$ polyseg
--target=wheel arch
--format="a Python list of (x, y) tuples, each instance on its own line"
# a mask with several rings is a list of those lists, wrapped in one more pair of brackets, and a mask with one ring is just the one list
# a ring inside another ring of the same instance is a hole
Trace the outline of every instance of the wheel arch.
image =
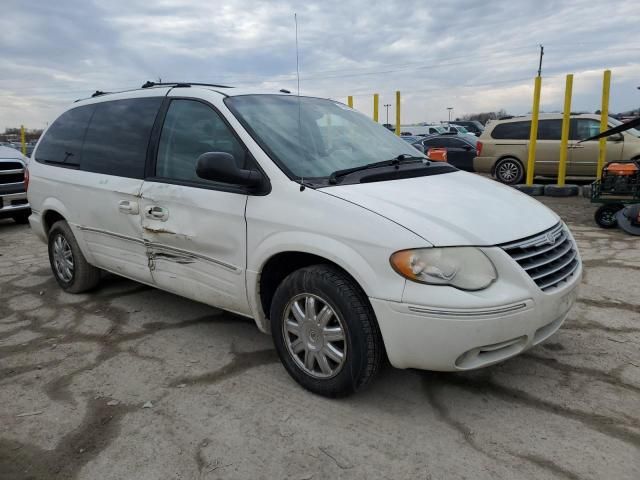
[(315, 265), (329, 265), (339, 270), (353, 280), (354, 284), (364, 292), (359, 282), (345, 269), (337, 263), (323, 256), (303, 251), (292, 251), (290, 250), (277, 253), (270, 257), (263, 265), (260, 271), (257, 290), (259, 295), (260, 305), (264, 316), (268, 318), (273, 297), (277, 288), (280, 284), (287, 276), (295, 271), (308, 266)]
[(61, 220), (66, 221), (66, 218), (62, 215), (55, 209), (49, 209), (42, 212), (42, 224), (44, 232), (47, 237), (50, 230), (54, 223)]
[(42, 226), (45, 236), (48, 237), (48, 233), (55, 222), (61, 220), (67, 221), (69, 224), (70, 213), (62, 202), (58, 199), (54, 197), (49, 197), (43, 201), (40, 211)]
[[(381, 271), (382, 265), (373, 266), (355, 249), (338, 240), (320, 235), (306, 233), (302, 235), (292, 232), (283, 232), (273, 236), (256, 248), (251, 248), (246, 277), (248, 301), (255, 320), (260, 330), (266, 333), (270, 331), (268, 316), (272, 298), (278, 285), (291, 272), (309, 265), (318, 264), (331, 265), (348, 275), (367, 297), (382, 296), (400, 301), (404, 285), (404, 279), (395, 273), (388, 265), (386, 257), (383, 261), (385, 269)], [(388, 269), (388, 276), (384, 275)]]

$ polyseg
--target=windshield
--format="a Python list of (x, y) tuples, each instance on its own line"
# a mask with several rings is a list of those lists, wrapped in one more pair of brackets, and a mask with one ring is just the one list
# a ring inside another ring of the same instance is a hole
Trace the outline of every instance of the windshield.
[[(611, 117), (609, 117), (609, 124), (613, 126), (614, 127), (616, 127), (623, 124), (621, 121)], [(626, 130), (626, 132), (631, 134), (632, 135), (640, 138), (640, 131), (634, 128), (629, 128), (631, 129)]]
[(336, 101), (316, 98), (278, 95), (244, 95), (225, 98), (226, 104), (277, 164), (291, 176), (305, 179), (327, 177), (334, 171), (357, 167), (395, 158), (404, 154), (412, 156), (421, 155), (416, 149), (381, 125), (372, 121), (364, 115)]

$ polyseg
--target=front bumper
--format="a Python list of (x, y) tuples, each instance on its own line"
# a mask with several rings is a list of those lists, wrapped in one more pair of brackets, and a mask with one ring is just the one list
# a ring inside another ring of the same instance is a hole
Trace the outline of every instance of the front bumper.
[(24, 189), (24, 183), (18, 183), (16, 184), (0, 185), (0, 218), (4, 218), (11, 217), (29, 210), (30, 206), (27, 199), (27, 195)]
[[(581, 264), (568, 283), (550, 293), (541, 291), (528, 275), (500, 249), (492, 248), (489, 254), (499, 272), (499, 280), (486, 290), (479, 292), (465, 292), (449, 287), (422, 285), (407, 281), (402, 303), (370, 298), (380, 327), (387, 354), (392, 365), (398, 368), (413, 368), (441, 371), (458, 371), (474, 369), (490, 365), (514, 356), (546, 340), (560, 328), (577, 297), (577, 289), (581, 279), (582, 269)], [(424, 298), (434, 299), (430, 305), (425, 305)]]

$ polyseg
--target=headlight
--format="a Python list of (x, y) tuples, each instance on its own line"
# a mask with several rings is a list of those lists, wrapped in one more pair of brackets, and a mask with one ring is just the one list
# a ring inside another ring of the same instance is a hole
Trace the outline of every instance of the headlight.
[(466, 290), (480, 290), (486, 288), (497, 279), (497, 273), (492, 263), (484, 253), (475, 247), (447, 247), (443, 248), (427, 248), (397, 251), (390, 258), (390, 262), (395, 271), (404, 277), (415, 282), (436, 285), (447, 285)]

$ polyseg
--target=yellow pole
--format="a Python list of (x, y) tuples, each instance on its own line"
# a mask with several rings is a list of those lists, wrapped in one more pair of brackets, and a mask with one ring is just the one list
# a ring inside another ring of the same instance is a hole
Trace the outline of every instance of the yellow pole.
[(374, 122), (378, 122), (379, 114), (379, 94), (375, 93), (373, 96), (373, 120)]
[[(603, 79), (601, 115), (600, 133), (608, 129), (608, 115), (609, 101), (611, 77), (611, 71), (605, 69)], [(599, 140), (599, 152), (597, 168), (597, 179), (601, 178), (602, 169), (606, 161), (607, 141), (606, 137)]]
[(571, 105), (573, 74), (567, 74), (566, 79), (565, 94), (563, 116), (560, 151), (557, 186), (565, 186), (566, 166), (568, 146), (569, 129), (570, 123)]
[(22, 154), (26, 156), (26, 144), (25, 133), (25, 129), (23, 125), (21, 125), (21, 148)]
[(539, 111), (541, 88), (541, 76), (535, 77), (534, 90), (530, 136), (527, 167), (526, 178), (526, 185), (530, 186), (533, 184), (536, 152), (536, 146), (538, 126)]
[(401, 110), (401, 100), (400, 91), (396, 91), (396, 122), (395, 131), (396, 135), (400, 136), (401, 130), (400, 126)]
[(347, 99), (347, 103), (349, 107), (353, 108), (353, 96), (348, 96)]

